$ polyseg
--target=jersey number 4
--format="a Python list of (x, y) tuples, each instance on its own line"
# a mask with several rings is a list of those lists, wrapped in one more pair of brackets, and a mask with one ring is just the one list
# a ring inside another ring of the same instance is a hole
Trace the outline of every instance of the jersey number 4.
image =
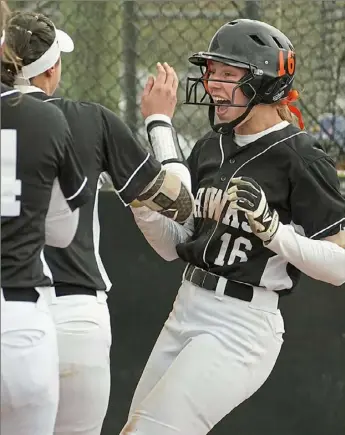
[[(246, 251), (250, 251), (252, 248), (252, 244), (249, 240), (244, 237), (239, 237), (234, 240), (233, 245), (228, 257), (229, 257), (226, 264), (229, 265), (233, 264), (238, 257), (240, 262), (244, 262), (248, 261), (247, 254), (246, 256)], [(229, 247), (231, 239), (231, 235), (225, 232), (221, 237), (222, 242), (219, 253), (214, 263), (217, 265), (222, 266), (225, 264), (225, 260), (227, 252), (229, 251)]]
[(16, 179), (17, 167), (17, 132), (14, 130), (1, 130), (1, 217), (9, 217), (18, 216), (20, 213), (20, 201), (15, 198), (21, 194), (21, 187), (22, 189), (21, 181)]

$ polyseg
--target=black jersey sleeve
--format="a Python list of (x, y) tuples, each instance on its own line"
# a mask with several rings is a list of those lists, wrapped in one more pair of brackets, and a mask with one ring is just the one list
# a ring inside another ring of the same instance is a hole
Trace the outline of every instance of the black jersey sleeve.
[(293, 223), (302, 227), (306, 236), (310, 238), (321, 239), (338, 233), (343, 226), (345, 221), (345, 200), (340, 192), (340, 184), (334, 164), (331, 158), (326, 156), (317, 159), (304, 168), (304, 170), (292, 190), (291, 195), (292, 218)]
[(124, 202), (128, 204), (138, 197), (146, 187), (159, 173), (161, 169), (161, 164), (139, 144), (126, 124), (122, 121), (110, 110), (102, 106), (103, 138), (103, 169), (110, 175), (115, 189)]
[(66, 120), (63, 139), (64, 144), (63, 149), (59, 163), (58, 172), (58, 177), (61, 188), (68, 204), (72, 211), (86, 203), (92, 196), (91, 192), (88, 186), (87, 178), (84, 174), (80, 161), (74, 149), (73, 139)]

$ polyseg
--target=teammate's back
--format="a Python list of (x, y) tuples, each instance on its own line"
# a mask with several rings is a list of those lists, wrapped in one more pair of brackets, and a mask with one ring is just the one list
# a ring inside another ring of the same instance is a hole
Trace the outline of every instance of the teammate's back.
[[(64, 114), (69, 125), (74, 139), (75, 146), (81, 157), (82, 164), (89, 181), (89, 185), (92, 193), (92, 199), (80, 212), (80, 219), (77, 231), (71, 244), (67, 248), (62, 249), (46, 246), (45, 251), (46, 259), (52, 271), (56, 288), (60, 285), (75, 285), (96, 290), (109, 290), (111, 284), (103, 267), (98, 252), (98, 243), (100, 231), (98, 217), (98, 194), (101, 184), (99, 177), (105, 166), (104, 157), (104, 136), (102, 114), (100, 106), (93, 104), (73, 101), (60, 98), (52, 101)], [(45, 94), (34, 95), (42, 98)]]
[[(45, 221), (50, 202), (54, 180), (58, 179), (66, 198), (72, 197), (80, 189), (79, 193), (68, 202), (72, 210), (85, 202), (89, 195), (85, 189), (86, 181), (76, 161), (71, 143), (71, 138), (67, 123), (62, 113), (52, 105), (48, 107), (30, 96), (22, 95), (17, 91), (13, 90), (1, 84), (1, 126), (3, 131), (16, 131), (17, 158), (13, 163), (17, 178), (21, 182), (20, 209), (19, 216), (10, 217), (2, 216), (1, 221), (1, 236), (2, 250), (1, 257), (2, 279), (2, 287), (31, 287), (51, 285), (51, 280), (43, 271), (42, 252), (45, 242)], [(2, 146), (2, 158), (3, 164), (9, 164), (9, 159), (5, 159), (8, 147)]]
[(78, 226), (78, 207), (84, 204), (90, 197), (85, 178), (73, 150), (72, 139), (66, 120), (58, 109), (43, 103), (1, 84), (1, 176), (2, 180), (1, 203), (1, 358), (1, 433), (5, 435), (44, 435), (52, 433), (57, 414), (59, 381), (58, 370), (58, 351), (56, 330), (44, 296), (52, 289), (52, 280), (43, 258), (43, 249), (46, 242), (59, 246), (67, 246), (71, 241)]

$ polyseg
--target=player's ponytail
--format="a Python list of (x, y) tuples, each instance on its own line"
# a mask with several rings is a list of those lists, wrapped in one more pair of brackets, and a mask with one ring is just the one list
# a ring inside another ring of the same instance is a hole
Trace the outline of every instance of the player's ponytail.
[(277, 105), (277, 111), (280, 118), (284, 121), (286, 121), (294, 125), (299, 126), (299, 121), (296, 115), (293, 114), (290, 110), (287, 105), (279, 103)]
[(0, 32), (1, 36), (2, 34), (5, 29), (7, 18), (9, 14), (9, 10), (7, 5), (6, 2), (1, 0), (0, 5), (0, 13), (1, 11), (0, 18)]
[(304, 123), (302, 115), (299, 110), (293, 103), (297, 101), (299, 97), (299, 94), (297, 90), (292, 89), (289, 92), (287, 97), (279, 101), (276, 105), (278, 114), (283, 121), (287, 121), (292, 124), (296, 125), (298, 127), (303, 130), (304, 128)]
[(22, 66), (30, 64), (41, 57), (48, 49), (52, 44), (55, 38), (55, 31), (54, 24), (48, 18), (41, 14), (37, 14), (28, 12), (15, 12), (10, 17), (6, 26), (6, 47), (12, 52), (16, 59), (15, 62), (11, 59), (3, 55), (1, 65), (1, 78), (2, 82), (9, 86), (13, 87), (16, 77)]
[[(14, 76), (19, 71), (20, 67), (20, 60), (12, 51), (6, 42), (7, 42), (6, 33), (6, 26), (10, 11), (5, 1), (0, 1), (0, 25), (1, 47), (1, 81), (9, 86), (13, 86)], [(6, 68), (2, 66), (7, 64)]]

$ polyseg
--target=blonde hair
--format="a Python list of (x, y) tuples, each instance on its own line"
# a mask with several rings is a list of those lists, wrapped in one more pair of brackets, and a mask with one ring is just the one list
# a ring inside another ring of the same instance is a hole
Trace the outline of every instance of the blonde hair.
[(0, 29), (1, 35), (5, 27), (6, 23), (8, 15), (9, 15), (9, 10), (7, 5), (5, 1), (1, 0), (0, 5), (0, 10), (1, 14), (0, 15), (1, 19), (0, 24)]
[[(21, 64), (21, 59), (10, 49), (6, 43), (5, 43), (1, 51), (1, 64), (6, 63), (12, 66), (12, 70), (12, 74), (17, 73)], [(6, 37), (6, 27), (8, 19), (10, 15), (10, 11), (5, 1), (1, 0), (0, 5), (0, 18), (1, 16), (0, 25), (0, 34), (2, 35), (5, 30), (5, 39)], [(1, 78), (3, 79), (3, 66), (2, 64)], [(9, 70), (5, 70), (5, 72), (9, 72)]]
[(283, 121), (287, 121), (292, 124), (298, 127), (299, 127), (299, 121), (296, 115), (292, 113), (287, 105), (282, 103), (278, 103), (276, 107), (279, 116)]

